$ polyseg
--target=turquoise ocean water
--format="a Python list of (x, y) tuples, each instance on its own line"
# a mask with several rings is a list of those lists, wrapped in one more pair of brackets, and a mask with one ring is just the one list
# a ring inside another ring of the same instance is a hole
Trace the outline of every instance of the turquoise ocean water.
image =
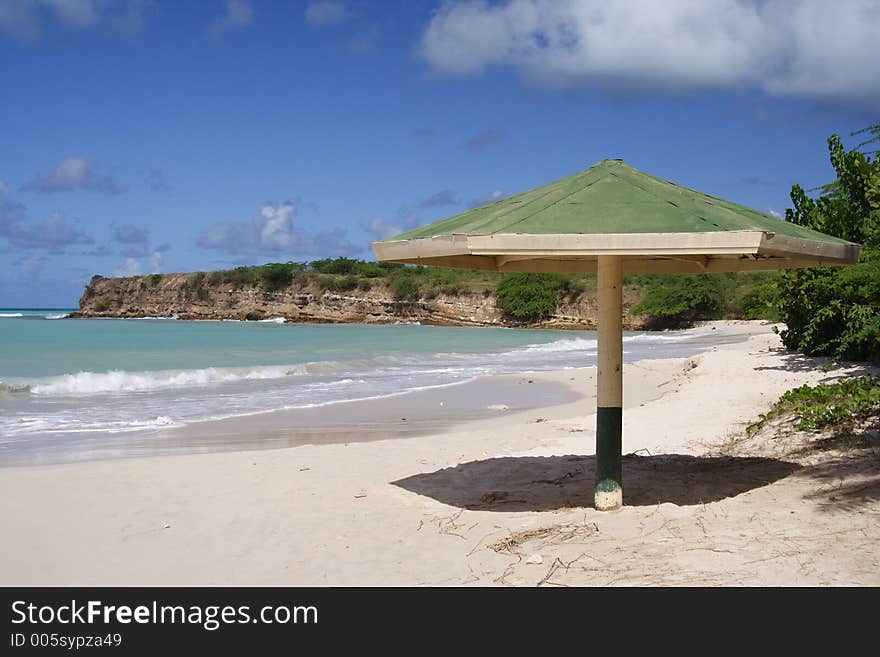
[[(311, 408), (350, 400), (383, 397), (433, 387), (461, 383), (485, 375), (584, 367), (595, 365), (596, 341), (594, 332), (437, 327), (410, 325), (332, 325), (284, 324), (281, 320), (265, 322), (85, 319), (68, 319), (66, 309), (0, 309), (0, 455), (26, 442), (87, 432), (112, 434), (147, 431), (283, 409)], [(672, 333), (630, 333), (625, 336), (625, 360), (687, 356), (725, 339), (708, 328)]]

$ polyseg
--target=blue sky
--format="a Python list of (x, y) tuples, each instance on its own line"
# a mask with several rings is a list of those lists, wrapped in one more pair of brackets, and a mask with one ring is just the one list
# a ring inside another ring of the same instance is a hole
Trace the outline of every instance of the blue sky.
[(184, 3), (168, 0), (0, 0), (0, 307), (74, 306), (90, 276), (201, 270), (342, 255), (370, 259), (369, 241), (583, 170), (603, 158), (620, 157), (644, 171), (765, 211), (784, 214), (792, 182), (812, 188), (833, 178), (825, 146), (830, 133), (848, 134), (880, 119), (880, 80), (872, 55), (880, 25), (880, 2), (651, 1), (519, 0), (510, 2), (205, 0)]

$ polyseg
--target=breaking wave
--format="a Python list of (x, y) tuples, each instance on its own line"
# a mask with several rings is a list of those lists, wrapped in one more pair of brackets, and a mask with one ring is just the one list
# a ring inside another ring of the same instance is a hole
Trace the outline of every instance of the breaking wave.
[(262, 380), (304, 375), (306, 372), (303, 366), (283, 367), (239, 368), (209, 368), (189, 370), (142, 372), (130, 372), (119, 370), (98, 373), (94, 372), (82, 372), (51, 377), (30, 385), (29, 389), (32, 394), (49, 396), (62, 395), (83, 395), (103, 393), (137, 392), (182, 387), (195, 387), (249, 380)]

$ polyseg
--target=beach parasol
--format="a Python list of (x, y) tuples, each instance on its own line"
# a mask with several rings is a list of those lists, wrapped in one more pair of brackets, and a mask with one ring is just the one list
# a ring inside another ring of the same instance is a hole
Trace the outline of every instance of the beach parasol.
[(621, 468), (622, 438), (622, 273), (707, 273), (847, 265), (859, 260), (860, 246), (682, 186), (639, 171), (619, 159), (607, 160), (574, 175), (372, 244), (377, 260), (382, 261), (511, 272), (598, 273), (598, 356), (595, 507), (600, 510), (612, 510), (622, 506)]

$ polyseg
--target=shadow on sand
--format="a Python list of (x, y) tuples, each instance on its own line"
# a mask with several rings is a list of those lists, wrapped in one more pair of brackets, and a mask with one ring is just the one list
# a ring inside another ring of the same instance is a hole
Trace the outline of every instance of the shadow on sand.
[[(470, 510), (501, 511), (544, 511), (572, 507), (593, 507), (595, 456), (573, 456), (543, 457), (501, 457), (469, 462), (433, 472), (414, 475), (391, 483), (406, 490), (433, 498), (443, 503)], [(679, 505), (693, 505), (721, 500), (770, 484), (799, 470), (801, 466), (794, 463), (768, 458), (752, 457), (701, 457), (673, 454), (651, 456), (627, 455), (623, 461), (624, 504), (628, 506), (649, 506), (667, 502)]]
[[(818, 371), (824, 366), (833, 365), (834, 361), (831, 357), (809, 356), (796, 352), (790, 351), (783, 347), (775, 347), (770, 350), (780, 355), (781, 361), (778, 365), (766, 366), (758, 366), (753, 369), (757, 371), (771, 370), (797, 372), (813, 372)], [(823, 382), (830, 383), (843, 378), (877, 374), (878, 368), (866, 363), (841, 361), (827, 372)]]

